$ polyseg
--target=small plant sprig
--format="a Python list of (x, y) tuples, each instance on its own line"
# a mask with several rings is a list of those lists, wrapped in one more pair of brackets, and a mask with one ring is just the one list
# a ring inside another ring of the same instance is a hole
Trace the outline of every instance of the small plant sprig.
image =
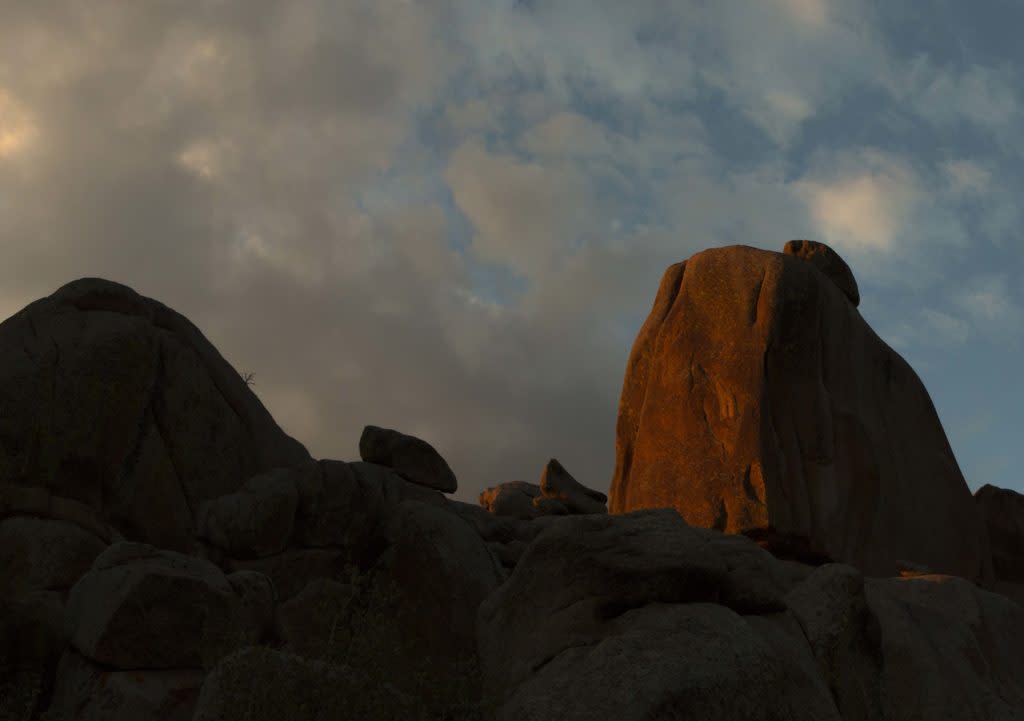
[(244, 381), (247, 385), (254, 385), (253, 377), (254, 373), (248, 373), (246, 374), (241, 374)]

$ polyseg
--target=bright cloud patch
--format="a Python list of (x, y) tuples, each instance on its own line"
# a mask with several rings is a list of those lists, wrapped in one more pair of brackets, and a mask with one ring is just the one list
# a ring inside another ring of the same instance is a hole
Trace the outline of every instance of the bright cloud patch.
[(0, 89), (0, 159), (13, 156), (26, 149), (37, 137), (38, 131), (26, 107), (20, 103), (10, 94)]

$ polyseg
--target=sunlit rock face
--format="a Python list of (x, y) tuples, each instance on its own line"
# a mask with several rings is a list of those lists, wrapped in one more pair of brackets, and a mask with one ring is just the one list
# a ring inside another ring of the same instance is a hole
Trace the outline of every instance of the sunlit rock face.
[(990, 579), (991, 563), (984, 528), (927, 391), (911, 367), (875, 334), (853, 305), (860, 295), (847, 265), (830, 249), (820, 244), (779, 253), (739, 245), (707, 250), (666, 269), (652, 309), (634, 344), (626, 370), (618, 416), (615, 471), (610, 490), (609, 511), (614, 514), (655, 507), (674, 507), (690, 524), (735, 533), (766, 527), (807, 538), (814, 549), (873, 575), (896, 575), (897, 561), (918, 563), (940, 572), (976, 579)]

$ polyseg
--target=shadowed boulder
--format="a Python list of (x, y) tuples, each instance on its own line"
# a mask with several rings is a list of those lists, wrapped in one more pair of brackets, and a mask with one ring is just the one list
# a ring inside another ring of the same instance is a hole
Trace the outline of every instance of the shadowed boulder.
[(359, 452), (363, 461), (391, 468), (400, 475), (411, 482), (447, 493), (454, 493), (457, 489), (457, 479), (445, 460), (430, 444), (423, 440), (394, 430), (368, 425), (364, 429), (359, 442)]
[(984, 528), (927, 391), (910, 366), (874, 333), (836, 283), (803, 258), (740, 245), (701, 252), (665, 271), (654, 305), (634, 344), (626, 370), (618, 416), (615, 472), (610, 491), (610, 513), (624, 513), (641, 508), (673, 507), (691, 524), (735, 533), (769, 527), (780, 534), (807, 538), (812, 551), (857, 566), (869, 575), (894, 575), (898, 558), (975, 580), (990, 577), (991, 565)]
[(1024, 604), (1024, 495), (1009, 489), (1005, 489), (986, 484), (979, 488), (974, 497), (985, 524), (991, 547), (995, 582), (994, 589)]
[(801, 258), (809, 262), (831, 280), (855, 306), (859, 306), (860, 296), (856, 280), (850, 268), (838, 253), (824, 243), (810, 240), (790, 240), (784, 245), (784, 254)]
[(0, 478), (0, 482), (45, 489), (55, 498), (72, 499), (94, 509), (104, 522), (116, 525), (126, 538), (184, 552), (194, 552), (194, 511), (202, 501), (235, 491), (247, 478), (274, 467), (296, 467), (311, 460), (303, 446), (283, 432), (241, 377), (188, 319), (157, 301), (142, 296), (126, 286), (99, 278), (84, 278), (66, 284), (51, 295), (34, 302), (0, 324)]

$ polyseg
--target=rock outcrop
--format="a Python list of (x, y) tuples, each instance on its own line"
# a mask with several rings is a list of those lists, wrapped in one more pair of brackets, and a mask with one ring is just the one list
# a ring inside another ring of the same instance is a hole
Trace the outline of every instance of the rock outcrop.
[(856, 720), (1024, 718), (1024, 659), (1017, 636), (1024, 627), (1024, 607), (957, 577), (931, 575), (912, 578), (866, 579), (850, 565), (826, 564), (795, 580), (784, 564), (745, 538), (691, 527), (671, 508), (619, 514), (556, 518), (529, 546), (511, 577), (482, 603), (478, 617), (484, 687), (500, 704), (499, 720), (548, 719), (591, 721), (653, 721), (664, 718)]
[(94, 511), (100, 523), (116, 526), (126, 538), (188, 553), (198, 550), (192, 531), (195, 509), (204, 501), (237, 490), (247, 479), (274, 467), (297, 467), (311, 460), (303, 445), (283, 433), (240, 376), (191, 322), (171, 309), (118, 283), (85, 277), (61, 287), (52, 295), (32, 303), (0, 325), (0, 483), (43, 492), (62, 503), (77, 503)]
[(810, 240), (789, 240), (784, 247), (784, 254), (801, 258), (809, 262), (831, 280), (856, 307), (860, 301), (859, 289), (852, 271), (838, 253), (824, 243)]
[(852, 275), (835, 253), (819, 245), (792, 247), (789, 255), (738, 245), (704, 251), (667, 268), (652, 309), (634, 344), (625, 375), (618, 417), (615, 471), (610, 490), (609, 512), (619, 514), (643, 508), (672, 507), (693, 525), (737, 533), (763, 528), (808, 539), (809, 550), (855, 566), (870, 575), (895, 576), (899, 560), (975, 580), (991, 579), (991, 563), (984, 527), (925, 387), (909, 365), (874, 333), (850, 301)]
[[(39, 301), (1, 326), (0, 399), (10, 399), (31, 434), (4, 415), (0, 438), (0, 719), (22, 721), (261, 721), (318, 719), (514, 721), (659, 721), (663, 719), (1024, 720), (1024, 605), (909, 561), (895, 562), (907, 578), (871, 578), (815, 552), (802, 537), (769, 527), (745, 536), (691, 525), (671, 507), (609, 515), (605, 495), (579, 482), (552, 458), (536, 484), (498, 484), (473, 505), (445, 497), (455, 475), (428, 442), (394, 431), (368, 431), (361, 461), (314, 460), (281, 432), (234, 372), (210, 347), (193, 357), (174, 338), (202, 336), (175, 313), (118, 285), (89, 280), (87, 310)], [(133, 446), (99, 398), (108, 397), (124, 414), (139, 407), (130, 383), (120, 390), (99, 358), (138, 359), (151, 351), (141, 442)], [(68, 363), (89, 371), (65, 394), (44, 394)], [(1000, 569), (1014, 568), (1016, 535), (996, 535)], [(122, 440), (90, 449), (84, 441), (97, 423)], [(26, 453), (19, 442), (38, 437), (48, 456)], [(37, 390), (45, 415), (31, 408), (25, 388)], [(992, 508), (991, 528), (1017, 528)], [(24, 347), (49, 360), (35, 365), (17, 354)], [(142, 449), (126, 460), (114, 452), (124, 444)], [(85, 458), (82, 477), (71, 476), (72, 458)], [(210, 438), (206, 424), (212, 417), (226, 425)], [(88, 315), (113, 304), (113, 317)], [(198, 476), (172, 475), (180, 464)], [(982, 508), (996, 491), (978, 493)], [(113, 344), (107, 323), (121, 330)], [(148, 487), (145, 468), (158, 476)]]
[(986, 484), (977, 490), (974, 497), (984, 522), (990, 543), (995, 581), (994, 588), (1024, 604), (1024, 495), (1009, 489), (1005, 489)]
[(544, 516), (575, 514), (607, 513), (607, 496), (603, 493), (587, 487), (577, 481), (556, 459), (552, 458), (543, 469), (539, 485), (521, 481), (503, 482), (480, 493), (479, 504), (494, 515), (526, 520)]

